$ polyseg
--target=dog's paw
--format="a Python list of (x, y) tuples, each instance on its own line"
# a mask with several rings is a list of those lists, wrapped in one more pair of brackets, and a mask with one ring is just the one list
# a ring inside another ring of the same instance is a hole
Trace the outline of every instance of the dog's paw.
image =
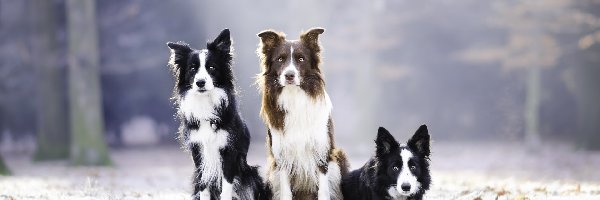
[(232, 200), (233, 198), (233, 184), (226, 182), (228, 181), (223, 180), (222, 183), (222, 191), (220, 195), (220, 199), (223, 200)]
[(200, 200), (201, 198), (199, 194), (195, 194), (191, 196), (191, 199), (194, 200)]
[(196, 196), (192, 199), (197, 200), (209, 200), (211, 199), (211, 195), (209, 190), (207, 189), (202, 191), (201, 191), (195, 195), (193, 196)]

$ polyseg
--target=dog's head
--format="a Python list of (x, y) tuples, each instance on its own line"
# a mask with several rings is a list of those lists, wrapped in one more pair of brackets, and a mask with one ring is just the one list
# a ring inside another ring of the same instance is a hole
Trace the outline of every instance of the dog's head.
[(388, 131), (382, 127), (379, 128), (376, 142), (376, 159), (378, 164), (376, 177), (379, 184), (387, 189), (389, 195), (394, 198), (405, 197), (411, 197), (417, 195), (422, 195), (425, 190), (429, 189), (430, 179), (429, 170), (430, 142), (430, 137), (426, 126), (422, 125), (408, 141), (406, 145), (400, 145)]
[(169, 64), (176, 79), (176, 90), (181, 95), (188, 91), (203, 93), (213, 90), (214, 88), (229, 89), (233, 89), (233, 77), (231, 68), (232, 52), (230, 33), (228, 29), (224, 29), (214, 41), (207, 43), (206, 49), (197, 50), (192, 48), (187, 44), (183, 42), (176, 42), (178, 43), (168, 42), (167, 44), (171, 51)]
[(262, 71), (259, 75), (259, 79), (274, 87), (294, 87), (299, 86), (309, 94), (314, 95), (321, 93), (324, 86), (320, 65), (320, 56), (321, 48), (319, 44), (319, 35), (323, 33), (325, 29), (319, 28), (314, 28), (302, 33), (299, 40), (286, 40), (284, 33), (271, 30), (264, 30), (257, 35), (262, 39), (257, 52), (261, 60), (261, 65)]

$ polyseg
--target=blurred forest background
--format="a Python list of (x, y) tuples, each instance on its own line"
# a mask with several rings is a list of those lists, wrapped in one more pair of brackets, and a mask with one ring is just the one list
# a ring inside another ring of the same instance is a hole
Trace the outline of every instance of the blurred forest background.
[[(133, 147), (171, 146), (177, 149), (175, 111), (170, 98), (173, 80), (167, 66), (169, 54), (166, 41), (184, 41), (196, 48), (204, 48), (207, 40), (212, 39), (224, 28), (231, 28), (235, 51), (235, 72), (242, 114), (251, 130), (257, 158), (262, 162), (265, 128), (259, 117), (260, 100), (254, 77), (259, 71), (259, 62), (255, 52), (259, 40), (256, 33), (271, 28), (285, 32), (289, 39), (296, 39), (301, 31), (317, 25), (327, 29), (321, 38), (327, 89), (333, 103), (337, 143), (349, 151), (369, 155), (376, 130), (382, 125), (403, 141), (421, 124), (428, 124), (435, 142), (469, 141), (465, 144), (491, 141), (521, 145), (535, 151), (551, 144), (567, 145), (575, 149), (600, 150), (600, 0), (495, 0), (491, 1), (465, 0), (456, 1), (358, 0), (298, 0), (286, 1), (264, 0), (240, 1), (226, 0), (190, 1), (130, 0), (79, 1), (75, 0), (20, 1), (0, 0), (0, 151), (5, 155), (25, 155), (32, 160), (66, 160), (75, 165), (111, 165), (111, 153)], [(2, 161), (0, 155), (0, 171), (7, 172)]]

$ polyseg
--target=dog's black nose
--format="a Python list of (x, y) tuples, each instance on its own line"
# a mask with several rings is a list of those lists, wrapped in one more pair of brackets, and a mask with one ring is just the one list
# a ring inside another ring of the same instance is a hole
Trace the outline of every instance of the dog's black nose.
[(206, 81), (203, 79), (201, 80), (196, 81), (196, 85), (200, 88), (203, 88), (205, 85)]
[(293, 80), (295, 76), (294, 72), (290, 71), (289, 71), (285, 73), (285, 77), (287, 81), (291, 81)]
[(407, 183), (403, 183), (402, 185), (401, 183), (401, 189), (406, 192), (410, 190), (411, 186), (411, 185)]

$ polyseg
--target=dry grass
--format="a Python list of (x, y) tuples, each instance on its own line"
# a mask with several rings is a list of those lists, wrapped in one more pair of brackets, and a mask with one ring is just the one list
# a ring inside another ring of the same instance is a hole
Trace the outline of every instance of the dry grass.
[[(535, 152), (528, 151), (517, 144), (487, 143), (434, 143), (432, 169), (433, 185), (426, 199), (600, 199), (600, 172), (596, 171), (600, 164), (600, 152), (592, 152), (576, 151), (566, 146), (550, 146)], [(0, 199), (189, 199), (192, 163), (187, 154), (176, 147), (143, 147), (111, 151), (115, 166), (109, 167), (72, 167), (66, 161), (31, 163), (30, 154), (3, 154), (14, 175), (0, 178)], [(370, 146), (358, 147), (348, 150), (354, 168), (360, 166), (370, 154)], [(264, 164), (263, 144), (256, 144), (249, 159), (251, 163)]]

